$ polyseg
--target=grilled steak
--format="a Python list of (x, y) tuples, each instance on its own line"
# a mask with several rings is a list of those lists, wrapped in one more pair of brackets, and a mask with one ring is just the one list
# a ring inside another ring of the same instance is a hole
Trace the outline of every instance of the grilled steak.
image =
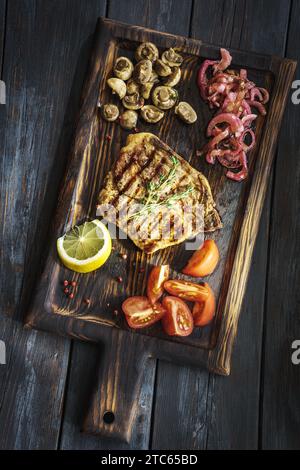
[(214, 231), (222, 226), (221, 220), (215, 205), (207, 179), (153, 134), (146, 133), (128, 135), (126, 146), (121, 149), (120, 155), (112, 170), (108, 173), (98, 199), (98, 213), (121, 228), (133, 241), (140, 248), (147, 253), (151, 253), (168, 246), (180, 243), (202, 231)]

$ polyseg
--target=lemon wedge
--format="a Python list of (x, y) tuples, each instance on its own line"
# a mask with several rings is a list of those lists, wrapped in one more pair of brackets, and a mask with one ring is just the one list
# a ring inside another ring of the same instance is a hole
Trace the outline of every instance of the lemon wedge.
[(57, 240), (57, 249), (59, 257), (64, 265), (71, 270), (81, 273), (85, 273), (93, 271), (102, 266), (107, 260), (110, 255), (112, 244), (109, 232), (104, 224), (96, 219), (92, 221), (81, 224), (83, 225), (75, 226), (68, 232)]

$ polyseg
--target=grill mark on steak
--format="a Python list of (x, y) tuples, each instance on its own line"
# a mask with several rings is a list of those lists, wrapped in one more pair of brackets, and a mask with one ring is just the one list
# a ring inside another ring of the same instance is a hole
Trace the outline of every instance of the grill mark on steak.
[[(121, 194), (128, 190), (128, 189), (134, 180), (137, 179), (144, 170), (151, 165), (156, 156), (156, 153), (154, 148), (153, 150), (146, 161), (144, 165), (142, 165), (138, 162), (135, 160), (133, 161), (131, 160), (124, 171), (115, 178), (116, 180), (117, 188), (119, 192), (119, 194)], [(131, 175), (131, 177), (130, 177), (125, 185), (122, 190), (119, 189), (118, 184), (125, 175), (127, 170), (128, 172), (130, 168), (134, 167), (135, 163), (139, 167), (137, 172)]]
[[(177, 181), (175, 187), (171, 186), (168, 192), (165, 193), (166, 195), (173, 194), (171, 193), (176, 194), (178, 188), (180, 188), (181, 184), (181, 182), (185, 179), (185, 175), (182, 175), (180, 180)], [(169, 212), (168, 207), (164, 206), (161, 206), (158, 215), (165, 213), (165, 214)], [(160, 222), (159, 219), (154, 226), (154, 228), (155, 230)], [(163, 231), (163, 229), (160, 234), (160, 239), (162, 239)], [(182, 204), (182, 200), (179, 200), (178, 203)], [(167, 222), (166, 221), (165, 228), (167, 224)], [(170, 232), (171, 234), (171, 230), (170, 228)]]
[[(154, 163), (155, 158), (151, 158), (153, 160), (149, 161), (149, 165), (145, 165), (143, 169), (133, 178), (129, 181), (127, 186), (126, 184), (126, 191), (129, 191), (130, 188), (134, 183), (137, 184), (136, 191), (132, 194), (127, 194), (124, 192), (120, 192), (117, 197), (114, 201), (113, 203), (115, 203), (118, 198), (123, 195), (136, 202), (138, 202), (138, 194), (144, 187), (143, 185), (149, 183), (150, 179), (154, 179), (155, 177), (159, 172), (163, 166), (164, 162), (161, 161), (157, 166), (153, 166), (154, 173), (153, 173), (147, 178), (143, 178), (142, 175), (144, 171), (150, 168), (151, 168), (151, 163)], [(127, 203), (125, 200), (123, 206), (120, 207), (120, 211), (122, 210)], [(140, 185), (142, 186), (139, 186), (138, 181), (139, 178), (140, 180)]]
[[(111, 201), (109, 202), (113, 205), (115, 205), (118, 199), (121, 195), (124, 195), (134, 200), (134, 196), (129, 195), (125, 193), (132, 184), (142, 173), (147, 167), (149, 167), (152, 162), (155, 158), (155, 151), (154, 149), (149, 158), (146, 162), (144, 166), (140, 167), (138, 171), (130, 178), (124, 187), (122, 191), (120, 191), (118, 187), (117, 189), (118, 193), (116, 197)], [(133, 164), (131, 161), (131, 163), (127, 169), (129, 169)], [(121, 174), (119, 178), (119, 182), (120, 180), (124, 174)]]
[(149, 158), (147, 154), (145, 145), (140, 145), (132, 151), (128, 152), (121, 152), (120, 158), (116, 161), (115, 167), (114, 174), (116, 181), (119, 181), (123, 175), (133, 163), (137, 163), (139, 166), (143, 166), (142, 161), (142, 156), (144, 155), (146, 159), (146, 164)]
[[(195, 191), (189, 194), (184, 200), (180, 199), (176, 201), (171, 209), (164, 205), (160, 206), (158, 213), (151, 215), (146, 214), (140, 224), (136, 227), (136, 219), (129, 221), (126, 226), (127, 217), (118, 217), (117, 225), (127, 233), (140, 248), (149, 253), (182, 241), (191, 236), (196, 235), (200, 228), (196, 226), (197, 205), (202, 203), (204, 207), (204, 230), (211, 231), (221, 227), (221, 221), (213, 200), (209, 184), (204, 176), (192, 167), (185, 160), (170, 149), (156, 137), (150, 134), (145, 133), (129, 136), (127, 144), (111, 172), (111, 177), (107, 179), (109, 183), (101, 190), (99, 201), (103, 200), (108, 201), (117, 208), (116, 204), (122, 195), (128, 197), (125, 203), (138, 202), (139, 193), (141, 200), (145, 193), (145, 185), (150, 181), (155, 181), (159, 173), (167, 175), (172, 167), (171, 158), (172, 154), (178, 159), (179, 163), (174, 180), (170, 186), (163, 189), (162, 196), (184, 191), (190, 185), (194, 185)], [(147, 239), (136, 238), (140, 235), (134, 234), (134, 227), (137, 232), (142, 228)], [(187, 227), (183, 210), (187, 206), (190, 216)], [(151, 225), (151, 229), (156, 236), (155, 238), (150, 238), (149, 225)], [(170, 223), (170, 230), (165, 239), (166, 231)], [(119, 212), (125, 207), (124, 203)]]

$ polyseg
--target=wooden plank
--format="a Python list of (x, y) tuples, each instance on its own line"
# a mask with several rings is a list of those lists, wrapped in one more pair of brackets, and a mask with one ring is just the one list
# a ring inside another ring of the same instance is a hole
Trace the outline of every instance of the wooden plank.
[[(160, 33), (136, 26), (132, 27), (125, 24), (100, 20), (93, 58), (84, 90), (82, 106), (70, 163), (60, 198), (52, 236), (51, 249), (37, 289), (35, 300), (29, 315), (29, 324), (34, 327), (51, 328), (89, 339), (102, 339), (103, 327), (99, 328), (100, 323), (124, 329), (124, 319), (115, 319), (105, 306), (107, 301), (120, 303), (120, 296), (131, 295), (136, 287), (140, 287), (136, 276), (129, 271), (127, 286), (132, 281), (133, 289), (116, 289), (112, 269), (121, 264), (112, 257), (102, 271), (101, 283), (88, 283), (88, 277), (80, 276), (81, 293), (70, 305), (62, 295), (58, 284), (67, 274), (57, 260), (54, 239), (69, 226), (94, 214), (95, 196), (100, 189), (101, 181), (109, 163), (108, 155), (117, 155), (120, 141), (113, 138), (120, 128), (109, 126), (101, 121), (95, 105), (101, 92), (101, 101), (107, 99), (104, 85), (118, 47), (133, 51), (136, 41), (154, 41), (161, 49), (175, 45), (181, 47), (184, 54), (191, 54), (183, 66), (190, 66), (187, 73), (196, 74), (195, 64), (200, 53), (202, 57), (217, 57), (219, 53), (218, 47), (172, 35)], [(274, 72), (273, 90), (265, 126), (259, 118), (257, 129), (257, 145), (252, 158), (252, 169), (255, 155), (260, 155), (256, 163), (254, 172), (245, 185), (230, 185), (227, 181), (221, 196), (219, 191), (215, 191), (217, 198), (222, 199), (223, 205), (222, 218), (227, 229), (217, 235), (224, 263), (227, 258), (225, 273), (226, 279), (223, 283), (215, 327), (220, 328), (221, 334), (214, 330), (213, 338), (217, 338), (217, 346), (209, 352), (194, 350), (191, 358), (187, 346), (212, 347), (210, 342), (201, 343), (202, 337), (194, 335), (181, 341), (186, 346), (179, 349), (179, 338), (170, 338), (153, 342), (152, 354), (180, 361), (185, 355), (190, 363), (207, 358), (210, 369), (223, 374), (229, 374), (232, 344), (237, 330), (237, 323), (255, 239), (275, 148), (277, 134), (284, 108), (287, 90), (292, 77), (294, 65), (292, 61), (269, 60), (267, 56), (233, 51), (237, 64), (252, 68), (252, 73), (257, 75), (260, 85), (266, 80), (270, 88), (270, 74)], [(100, 288), (112, 293), (109, 297), (93, 303), (83, 316), (82, 294), (96, 299)], [(196, 158), (195, 149), (190, 156), (190, 139), (180, 139), (184, 156)], [(169, 128), (173, 131), (177, 124), (170, 121), (170, 125), (159, 130), (162, 138), (169, 137)], [(108, 132), (113, 136), (110, 144), (105, 140), (100, 142), (99, 125), (103, 136)], [(78, 178), (82, 174), (91, 179), (89, 189)], [(212, 188), (217, 187), (218, 173), (211, 171)], [(224, 270), (219, 269), (218, 284), (212, 284), (217, 293), (222, 280), (220, 274)], [(200, 105), (198, 91), (192, 102), (196, 107)], [(141, 260), (140, 253), (134, 253), (136, 264)], [(197, 140), (196, 147), (201, 148), (204, 142)], [(203, 134), (195, 133), (194, 138), (203, 138)], [(202, 161), (203, 170), (208, 172), (207, 165)], [(136, 332), (151, 335), (154, 331)], [(108, 54), (103, 49), (104, 42), (108, 47)], [(233, 220), (238, 221), (235, 225), (231, 236)], [(200, 118), (207, 122), (204, 115)], [(170, 149), (163, 147), (169, 154)], [(66, 223), (65, 214), (69, 217)], [(98, 413), (92, 415), (98, 418)]]
[[(143, 292), (151, 264), (171, 264), (175, 273), (179, 274), (188, 254), (183, 243), (150, 255), (133, 248), (133, 244), (114, 240), (115, 251), (98, 274), (87, 276), (74, 273), (72, 278), (80, 287), (72, 302), (62, 292), (61, 281), (71, 275), (57, 258), (56, 239), (68, 229), (86, 219), (94, 217), (97, 197), (103, 184), (103, 179), (119, 154), (122, 143), (129, 135), (114, 123), (108, 123), (101, 119), (95, 102), (108, 102), (112, 94), (105, 84), (118, 50), (123, 49), (133, 57), (136, 42), (149, 41), (155, 42), (159, 48), (180, 47), (185, 59), (182, 66), (184, 70), (183, 76), (188, 82), (195, 83), (199, 57), (218, 57), (220, 47), (208, 45), (203, 42), (109, 20), (99, 19), (94, 49), (84, 89), (81, 108), (68, 166), (58, 201), (49, 246), (46, 263), (38, 280), (34, 298), (26, 319), (28, 325), (91, 340), (102, 340), (103, 326), (114, 327), (132, 334), (123, 316), (114, 317), (112, 308), (117, 308), (126, 297)], [(194, 125), (192, 148), (190, 129), (180, 123), (174, 114), (168, 113), (157, 126), (156, 133), (162, 140), (150, 136), (150, 141), (166, 155), (177, 154), (174, 147), (195, 167), (207, 175), (223, 222), (223, 229), (211, 235), (218, 243), (221, 254), (218, 270), (210, 277), (210, 283), (218, 298), (217, 317), (207, 328), (195, 329), (191, 335), (183, 338), (166, 336), (158, 324), (155, 328), (139, 329), (134, 333), (154, 337), (152, 350), (154, 355), (169, 357), (172, 361), (186, 359), (188, 363), (206, 363), (209, 369), (223, 375), (229, 375), (232, 347), (236, 334), (241, 305), (267, 187), (277, 139), (289, 87), (293, 78), (295, 62), (270, 56), (248, 53), (230, 49), (237, 63), (246, 68), (251, 67), (250, 74), (254, 80), (270, 89), (270, 101), (266, 118), (258, 117), (256, 128), (256, 146), (251, 154), (249, 177), (242, 186), (229, 181), (220, 167), (212, 168), (196, 156), (196, 149), (204, 147), (205, 137)], [(207, 123), (210, 117), (209, 109), (201, 105), (196, 87), (185, 87), (182, 81), (179, 92), (182, 99), (188, 99), (188, 95), (199, 116), (199, 122)], [(149, 124), (138, 122), (142, 132), (149, 132)], [(84, 296), (91, 298), (92, 302), (87, 306), (81, 301)], [(117, 254), (124, 249), (128, 255), (125, 260)], [(116, 277), (121, 274), (123, 280), (121, 284), (116, 282)], [(105, 294), (100, 300), (97, 295), (101, 289)], [(108, 134), (112, 137), (108, 140), (100, 137)], [(178, 155), (178, 159), (186, 166), (185, 160)], [(170, 142), (171, 148), (163, 142)]]
[(182, 3), (178, 0), (147, 0), (141, 3), (135, 0), (129, 0), (125, 2), (120, 2), (117, 0), (110, 0), (108, 12), (108, 17), (112, 19), (146, 27), (169, 33), (181, 35), (185, 35), (189, 28), (190, 20), (192, 9), (192, 0), (184, 0), (184, 9)]
[[(174, 448), (174, 442), (182, 448), (214, 448), (219, 449), (230, 448), (241, 449), (257, 447), (258, 437), (258, 413), (259, 405), (260, 357), (268, 241), (269, 213), (269, 194), (266, 202), (254, 255), (251, 271), (239, 326), (239, 331), (233, 354), (233, 374), (225, 380), (209, 375), (204, 371), (198, 371), (192, 368), (180, 370), (172, 365), (160, 362), (158, 370), (157, 387), (157, 399), (155, 406), (153, 441), (152, 448)], [(192, 35), (212, 43), (265, 53), (283, 54), (288, 21), (289, 10), (285, 2), (277, 1), (275, 7), (268, 2), (262, 2), (254, 7), (250, 2), (225, 2), (220, 9), (220, 2), (208, 2), (197, 1), (195, 5), (192, 26)], [(178, 406), (172, 405), (169, 395), (173, 392), (175, 383), (180, 390), (186, 390)], [(274, 36), (274, 24), (279, 33)], [(173, 385), (168, 388), (169, 381)]]
[[(300, 214), (299, 210), (300, 198), (299, 184), (300, 166), (300, 137), (299, 104), (294, 104), (290, 98), (278, 147), (278, 156), (275, 169), (275, 180), (271, 214), (270, 251), (268, 270), (265, 337), (262, 386), (262, 394), (261, 437), (260, 444), (263, 449), (299, 449), (300, 443), (299, 429), (300, 425), (299, 393), (300, 387), (300, 366), (292, 364), (291, 355), (293, 351), (291, 347), (293, 341), (300, 338), (299, 308), (300, 300), (299, 290), (300, 278), (300, 268), (299, 264), (300, 252)], [(296, 58), (300, 63), (300, 33), (299, 28), (300, 2), (292, 2), (292, 7), (286, 56)], [(298, 65), (297, 73), (295, 78), (299, 79), (300, 68)], [(293, 90), (290, 95), (292, 99)]]
[[(94, 345), (86, 345), (75, 342), (68, 391), (65, 416), (62, 431), (61, 447), (65, 449), (92, 449), (107, 448), (108, 440), (99, 437), (83, 435), (80, 431), (82, 425), (84, 413), (82, 413), (78, 404), (83, 401), (77, 392), (83, 374), (87, 373), (87, 377), (101, 377), (103, 362), (94, 361), (95, 356), (103, 358), (101, 353), (99, 356), (99, 348)], [(177, 0), (167, 1), (163, 0), (147, 2), (142, 15), (139, 3), (134, 0), (123, 2), (111, 0), (109, 4), (108, 13), (109, 18), (146, 26), (173, 33), (184, 34), (185, 26), (189, 24), (191, 9), (191, 1), (186, 2), (187, 6), (182, 14), (181, 10), (181, 2)], [(147, 449), (149, 444), (152, 401), (156, 365), (156, 361), (148, 361), (137, 403), (135, 403), (136, 415), (131, 427), (133, 431), (130, 440), (129, 444), (114, 441), (114, 448)], [(104, 338), (106, 345), (111, 341), (112, 331), (106, 331)], [(101, 398), (100, 389), (96, 382), (93, 389), (100, 402)], [(91, 389), (86, 387), (85, 399), (91, 399)], [(120, 390), (114, 388), (114, 393), (119, 396)], [(133, 403), (127, 404), (132, 409)]]
[[(8, 8), (3, 77), (7, 84), (8, 100), (1, 126), (5, 133), (4, 152), (2, 161), (0, 214), (2, 219), (0, 271), (6, 275), (1, 275), (1, 316), (5, 313), (12, 317), (20, 318), (40, 262), (40, 252), (48, 230), (51, 210), (55, 201), (59, 182), (65, 163), (65, 157), (72, 130), (89, 49), (86, 39), (94, 30), (96, 16), (104, 13), (105, 3), (98, 0), (88, 2), (72, 1), (39, 2), (31, 1), (8, 2)], [(7, 344), (7, 365), (0, 368), (0, 447), (21, 449), (46, 448), (55, 448), (59, 437), (64, 391), (69, 355), (69, 341), (55, 336), (23, 330), (19, 322), (0, 316), (1, 337)], [(25, 294), (20, 303), (20, 291), (22, 287)], [(24, 55), (24, 50), (31, 52)]]
[(0, 76), (2, 72), (3, 57), (4, 49), (4, 42), (5, 28), (6, 12), (6, 8), (7, 0), (0, 0)]
[[(115, 449), (144, 449), (148, 447), (152, 400), (155, 374), (155, 360), (147, 357), (147, 350), (143, 342), (143, 336), (130, 342), (125, 335), (116, 331), (107, 331), (102, 345), (88, 345), (77, 342), (74, 345), (64, 421), (62, 432), (61, 449), (105, 449), (113, 447)], [(113, 417), (110, 423), (108, 413)], [(139, 362), (135, 361), (139, 353)], [(88, 435), (100, 433), (100, 436)], [(85, 377), (84, 384), (81, 378)]]

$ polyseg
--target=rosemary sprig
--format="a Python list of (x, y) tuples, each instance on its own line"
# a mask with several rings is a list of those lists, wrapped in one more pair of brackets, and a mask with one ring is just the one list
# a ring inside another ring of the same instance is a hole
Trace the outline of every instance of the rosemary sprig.
[(172, 166), (169, 172), (165, 175), (160, 175), (158, 182), (154, 182), (150, 181), (147, 185), (147, 196), (141, 202), (145, 204), (149, 201), (158, 200), (160, 196), (160, 194), (165, 188), (171, 184), (175, 177), (176, 173), (176, 169), (179, 164), (178, 160), (175, 156), (171, 156)]
[(185, 190), (183, 191), (169, 196), (163, 200), (159, 202), (155, 203), (150, 203), (144, 206), (141, 210), (136, 212), (128, 217), (128, 221), (136, 217), (151, 213), (152, 212), (156, 209), (162, 206), (165, 206), (169, 208), (172, 207), (173, 203), (186, 197), (191, 193), (194, 191), (194, 187), (190, 186)]
[(145, 197), (141, 200), (139, 202), (145, 206), (142, 209), (130, 215), (129, 220), (144, 214), (148, 214), (153, 211), (159, 207), (164, 205), (170, 208), (174, 202), (187, 197), (190, 193), (194, 191), (194, 186), (189, 186), (183, 191), (173, 194), (169, 195), (162, 199), (162, 192), (173, 182), (176, 175), (176, 170), (179, 163), (178, 159), (174, 156), (171, 156), (172, 166), (169, 172), (164, 175), (160, 175), (159, 180), (155, 182), (150, 181), (147, 185), (147, 192)]

